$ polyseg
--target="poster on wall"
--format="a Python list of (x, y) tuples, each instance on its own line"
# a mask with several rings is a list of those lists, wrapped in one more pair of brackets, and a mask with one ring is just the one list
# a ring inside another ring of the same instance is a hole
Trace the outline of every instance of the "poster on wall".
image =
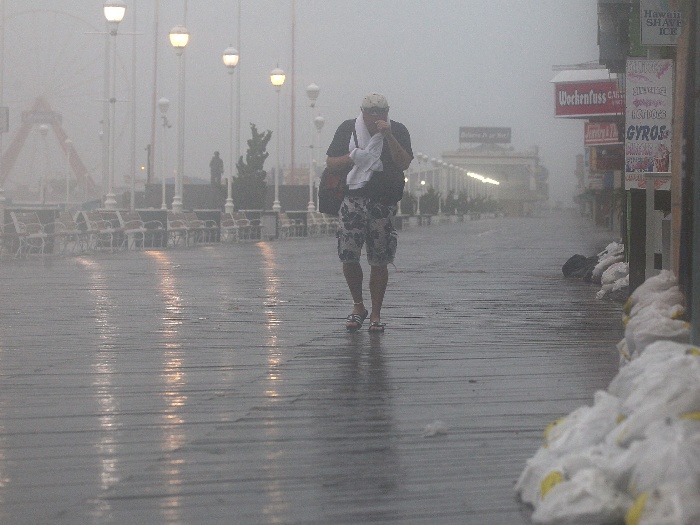
[[(626, 69), (626, 103), (625, 112), (626, 118), (625, 141), (625, 189), (644, 189), (646, 185), (644, 173), (668, 173), (670, 169), (673, 93), (673, 61), (669, 59), (628, 59)], [(656, 189), (670, 189), (670, 176), (655, 181)]]

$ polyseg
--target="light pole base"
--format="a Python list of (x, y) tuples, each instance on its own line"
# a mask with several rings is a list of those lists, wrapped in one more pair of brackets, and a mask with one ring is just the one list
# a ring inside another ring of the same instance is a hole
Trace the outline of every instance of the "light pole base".
[(225, 213), (233, 213), (234, 209), (234, 204), (232, 198), (227, 198), (224, 208)]
[(172, 211), (175, 213), (181, 213), (183, 210), (183, 206), (182, 201), (180, 196), (175, 196), (172, 203)]
[(106, 197), (104, 205), (105, 205), (105, 209), (112, 210), (116, 209), (117, 206), (116, 197), (114, 193), (107, 193)]
[(279, 213), (281, 210), (281, 206), (280, 201), (276, 200), (273, 203), (272, 207), (272, 211)]
[(307, 208), (307, 211), (310, 212), (314, 212), (316, 211), (315, 207), (315, 203), (313, 201), (309, 201)]

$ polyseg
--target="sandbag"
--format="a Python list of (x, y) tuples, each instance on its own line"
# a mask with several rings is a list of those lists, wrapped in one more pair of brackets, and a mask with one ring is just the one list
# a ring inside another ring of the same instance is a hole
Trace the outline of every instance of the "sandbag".
[(640, 444), (635, 465), (630, 478), (628, 490), (629, 494), (636, 497), (644, 492), (653, 490), (665, 483), (679, 482), (689, 477), (696, 476), (700, 473), (700, 422), (690, 419), (671, 419), (660, 421), (651, 428), (648, 437)]
[(625, 525), (683, 525), (700, 523), (700, 480), (696, 477), (689, 477), (682, 480), (661, 484), (653, 490), (641, 493), (626, 515)]
[(626, 495), (616, 490), (601, 471), (592, 468), (579, 471), (569, 480), (562, 481), (554, 485), (537, 507), (531, 517), (534, 523), (552, 524), (601, 525), (619, 523), (624, 518), (626, 511), (632, 504), (632, 500)]

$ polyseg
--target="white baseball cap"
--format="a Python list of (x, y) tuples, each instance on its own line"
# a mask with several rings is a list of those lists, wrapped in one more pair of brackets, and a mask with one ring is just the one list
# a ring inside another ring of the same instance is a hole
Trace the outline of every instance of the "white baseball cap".
[(363, 100), (361, 105), (361, 109), (366, 109), (377, 108), (385, 110), (388, 110), (389, 108), (388, 102), (385, 96), (379, 93), (374, 93), (374, 92), (366, 95)]

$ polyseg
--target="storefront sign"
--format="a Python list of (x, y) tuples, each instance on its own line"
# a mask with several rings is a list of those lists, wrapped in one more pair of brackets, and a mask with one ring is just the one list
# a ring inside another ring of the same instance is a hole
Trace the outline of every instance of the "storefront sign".
[(624, 97), (618, 88), (617, 81), (612, 80), (608, 81), (600, 81), (560, 83), (555, 84), (556, 103), (555, 108), (555, 117), (589, 117), (615, 115), (621, 115), (624, 110)]
[(614, 122), (586, 122), (584, 129), (584, 145), (587, 146), (603, 145), (618, 144), (622, 144), (623, 142), (619, 136), (618, 124)]
[(641, 44), (645, 46), (672, 46), (677, 44), (677, 40), (681, 30), (682, 24), (682, 13), (679, 6), (680, 0), (640, 0)]
[[(669, 172), (670, 164), (673, 94), (673, 61), (669, 59), (628, 59), (626, 71), (626, 93), (625, 170), (627, 174), (634, 173), (656, 172), (664, 173)], [(639, 188), (639, 177), (626, 176), (626, 189)]]
[(511, 143), (511, 128), (487, 127), (460, 127), (459, 143)]

